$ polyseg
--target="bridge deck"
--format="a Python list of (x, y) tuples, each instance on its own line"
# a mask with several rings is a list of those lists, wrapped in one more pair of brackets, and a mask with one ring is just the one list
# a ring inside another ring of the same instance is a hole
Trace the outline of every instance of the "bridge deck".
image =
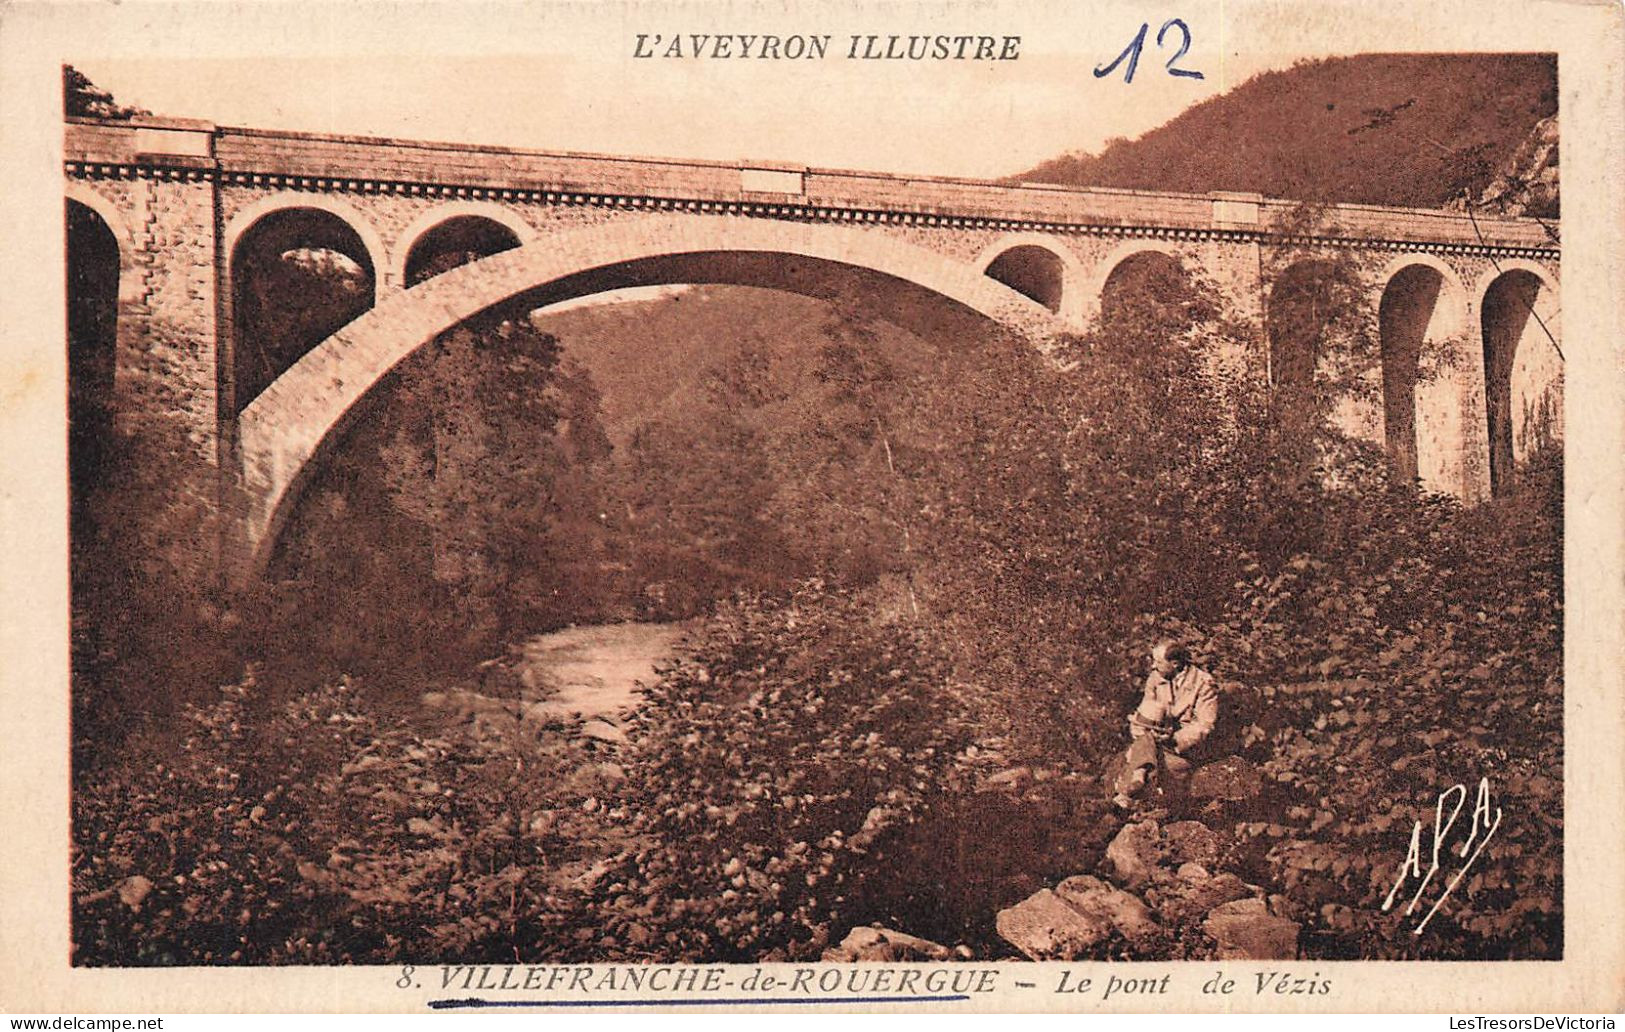
[[(449, 189), (508, 194), (575, 194), (595, 199), (739, 205), (756, 214), (834, 214), (838, 217), (897, 216), (926, 221), (1012, 223), (1028, 229), (1077, 230), (1153, 227), (1178, 233), (1272, 234), (1272, 227), (1288, 224), (1298, 203), (1245, 194), (1201, 195), (986, 181), (824, 169), (777, 163), (724, 162), (627, 157), (225, 127), (189, 120), (146, 118), (127, 122), (68, 119), (64, 155), (67, 163), (220, 172), (237, 177), (285, 177), (301, 186), (345, 190)], [(1441, 210), (1361, 205), (1328, 205), (1317, 237), (1557, 252), (1558, 246), (1542, 223)]]

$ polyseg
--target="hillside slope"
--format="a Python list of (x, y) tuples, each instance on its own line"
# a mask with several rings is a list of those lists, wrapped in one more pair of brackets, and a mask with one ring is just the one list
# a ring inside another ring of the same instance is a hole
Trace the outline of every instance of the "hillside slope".
[[(616, 445), (624, 445), (636, 429), (664, 419), (680, 418), (709, 396), (708, 381), (746, 354), (779, 364), (779, 373), (795, 383), (809, 374), (804, 367), (828, 341), (831, 327), (840, 322), (842, 308), (865, 310), (864, 298), (850, 298), (844, 306), (785, 292), (753, 287), (705, 285), (657, 298), (542, 313), (535, 325), (558, 338), (568, 356), (589, 371), (602, 395), (601, 414), (605, 430)], [(867, 338), (884, 361), (911, 372), (930, 368), (935, 359), (933, 345), (882, 319), (863, 320)], [(883, 311), (884, 301), (876, 298), (866, 310)]]
[(1113, 140), (1100, 155), (1065, 154), (1013, 179), (1063, 184), (1199, 192), (1230, 190), (1316, 201), (1440, 207), (1468, 191), (1477, 197), (1520, 148), (1540, 121), (1557, 113), (1556, 59), (1550, 54), (1498, 55), (1367, 55), (1302, 62), (1286, 70), (1260, 74), (1225, 94), (1195, 106), (1135, 141)]

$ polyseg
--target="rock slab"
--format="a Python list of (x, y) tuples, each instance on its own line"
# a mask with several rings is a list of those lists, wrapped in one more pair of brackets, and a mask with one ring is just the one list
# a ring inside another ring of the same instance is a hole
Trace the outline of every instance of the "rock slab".
[(1133, 889), (1150, 881), (1162, 859), (1160, 826), (1153, 819), (1125, 825), (1107, 847), (1105, 859), (1119, 883)]
[(954, 952), (943, 945), (898, 931), (877, 926), (853, 928), (839, 945), (824, 951), (821, 958), (824, 962), (843, 963), (874, 961), (938, 961), (952, 959)]
[(998, 912), (995, 923), (999, 935), (1033, 961), (1072, 960), (1085, 956), (1088, 950), (1108, 938), (1114, 927), (1110, 918), (1080, 911), (1069, 905), (1054, 891), (1043, 889), (1016, 905)]
[(1087, 916), (1104, 919), (1128, 941), (1138, 943), (1157, 935), (1161, 930), (1151, 911), (1140, 899), (1097, 878), (1085, 875), (1066, 878), (1054, 890), (1057, 896), (1070, 907)]
[(1224, 837), (1201, 822), (1187, 820), (1168, 824), (1162, 830), (1169, 859), (1174, 864), (1192, 863), (1212, 867), (1219, 858), (1224, 847)]
[(1270, 913), (1265, 899), (1249, 898), (1223, 904), (1210, 912), (1203, 924), (1203, 930), (1217, 942), (1217, 959), (1260, 960), (1290, 960), (1296, 957), (1300, 927), (1297, 923)]

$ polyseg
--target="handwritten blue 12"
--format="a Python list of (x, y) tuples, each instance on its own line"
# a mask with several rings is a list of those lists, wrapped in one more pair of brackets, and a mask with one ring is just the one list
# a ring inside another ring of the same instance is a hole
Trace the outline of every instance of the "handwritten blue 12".
[[(1191, 43), (1191, 32), (1182, 19), (1174, 18), (1162, 24), (1156, 38), (1156, 45), (1161, 48), (1170, 29), (1177, 29), (1181, 37), (1179, 48), (1167, 61), (1165, 67), (1169, 74), (1178, 77), (1205, 79), (1204, 73), (1196, 70), (1176, 67), (1176, 63), (1189, 50)], [(1124, 74), (1124, 83), (1132, 83), (1140, 56), (1143, 51), (1149, 30), (1149, 23), (1142, 23), (1138, 33), (1125, 49), (1109, 64), (1096, 67), (1093, 72), (1095, 78), (1103, 78), (1111, 74), (1124, 60), (1128, 61)]]

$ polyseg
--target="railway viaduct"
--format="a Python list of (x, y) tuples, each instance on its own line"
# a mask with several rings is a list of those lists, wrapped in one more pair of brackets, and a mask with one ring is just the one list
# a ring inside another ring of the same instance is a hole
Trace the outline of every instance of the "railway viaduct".
[[(263, 563), (303, 484), (378, 380), (421, 345), (465, 319), (510, 300), (539, 306), (631, 285), (732, 282), (833, 297), (859, 279), (893, 301), (882, 317), (928, 325), (935, 309), (975, 313), (1041, 345), (1055, 334), (1086, 327), (1123, 271), (1152, 262), (1206, 279), (1257, 326), (1272, 379), (1317, 366), (1285, 355), (1270, 332), (1272, 306), (1331, 257), (1353, 259), (1374, 333), (1369, 389), (1352, 393), (1338, 413), (1347, 428), (1381, 445), (1426, 487), (1476, 502), (1503, 488), (1540, 440), (1561, 436), (1560, 246), (1540, 221), (1363, 205), (1326, 206), (1305, 224), (1302, 205), (1246, 194), (1193, 195), (861, 173), (776, 163), (676, 161), (231, 128), (189, 120), (144, 117), (128, 121), (67, 120), (63, 153), (68, 221), (70, 392), (106, 391), (113, 420), (138, 420), (158, 409), (182, 420), (199, 457), (214, 470), (231, 527), (221, 562), (239, 582)], [(267, 357), (254, 338), (269, 321), (297, 318), (302, 298), (266, 292), (266, 258), (300, 250), (336, 261), (356, 287), (352, 311), (310, 330), (295, 352)]]

